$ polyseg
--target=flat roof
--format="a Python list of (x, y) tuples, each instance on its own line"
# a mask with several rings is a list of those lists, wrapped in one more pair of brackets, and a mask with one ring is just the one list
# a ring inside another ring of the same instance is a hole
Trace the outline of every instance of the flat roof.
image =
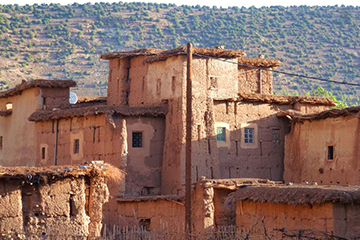
[(304, 104), (323, 105), (331, 107), (332, 106), (336, 106), (335, 102), (332, 99), (328, 98), (320, 97), (298, 96), (284, 96), (264, 94), (254, 93), (241, 93), (234, 97), (222, 97), (214, 98), (214, 100), (219, 101), (224, 101), (239, 102), (243, 101), (254, 102), (273, 103), (282, 104), (291, 104), (300, 103)]
[(28, 120), (36, 122), (47, 121), (59, 119), (67, 119), (77, 117), (82, 117), (107, 114), (109, 115), (118, 114), (126, 116), (164, 116), (167, 112), (167, 106), (153, 107), (135, 107), (119, 106), (97, 105), (82, 107), (77, 107), (66, 109), (40, 110), (38, 110), (31, 114)]
[(24, 81), (20, 84), (16, 85), (14, 88), (4, 91), (0, 92), (0, 98), (4, 98), (20, 94), (25, 90), (38, 87), (41, 88), (67, 88), (74, 87), (76, 86), (76, 82), (72, 80), (52, 80), (39, 79), (35, 80), (29, 81)]
[(360, 186), (328, 186), (316, 185), (294, 184), (271, 186), (244, 186), (243, 188), (239, 188), (236, 192), (232, 193), (228, 196), (228, 200), (232, 202), (245, 201), (262, 202), (275, 203), (281, 203), (297, 205), (307, 205), (320, 204), (328, 202), (349, 204), (360, 203)]

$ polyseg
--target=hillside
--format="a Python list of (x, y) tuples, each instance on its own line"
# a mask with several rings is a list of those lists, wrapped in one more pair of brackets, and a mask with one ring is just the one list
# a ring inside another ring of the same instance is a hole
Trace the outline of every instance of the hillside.
[[(0, 87), (5, 88), (12, 87), (23, 79), (72, 79), (77, 81), (79, 86), (75, 91), (83, 95), (105, 95), (108, 70), (107, 61), (99, 60), (99, 54), (110, 51), (150, 47), (163, 49), (176, 47), (191, 42), (200, 47), (212, 47), (223, 44), (226, 48), (240, 49), (247, 53), (247, 57), (257, 57), (260, 52), (267, 58), (275, 58), (282, 62), (281, 71), (351, 83), (360, 84), (360, 7), (340, 6), (316, 7), (280, 7), (221, 8), (201, 6), (178, 6), (170, 4), (136, 3), (120, 3), (73, 4), (64, 6), (57, 4), (27, 5), (23, 6), (13, 5), (0, 5)], [(321, 85), (327, 90), (333, 91), (337, 97), (348, 96), (353, 103), (360, 102), (358, 97), (359, 87), (323, 82), (280, 74), (275, 74), (275, 92), (279, 94), (304, 94)]]

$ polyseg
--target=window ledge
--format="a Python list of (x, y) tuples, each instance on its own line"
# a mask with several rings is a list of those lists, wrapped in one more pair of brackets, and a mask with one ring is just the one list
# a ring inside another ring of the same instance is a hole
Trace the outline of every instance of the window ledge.
[(8, 116), (12, 114), (12, 109), (10, 109), (6, 110), (0, 111), (0, 116), (4, 117)]

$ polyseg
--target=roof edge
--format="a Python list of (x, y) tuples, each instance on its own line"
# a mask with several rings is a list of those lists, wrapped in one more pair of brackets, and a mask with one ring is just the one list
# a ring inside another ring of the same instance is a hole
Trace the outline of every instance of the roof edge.
[(76, 86), (76, 82), (72, 80), (52, 80), (39, 79), (35, 80), (29, 81), (24, 81), (20, 84), (16, 85), (14, 88), (1, 92), (0, 93), (0, 98), (4, 98), (20, 94), (25, 90), (38, 87), (41, 88), (67, 88), (74, 87)]

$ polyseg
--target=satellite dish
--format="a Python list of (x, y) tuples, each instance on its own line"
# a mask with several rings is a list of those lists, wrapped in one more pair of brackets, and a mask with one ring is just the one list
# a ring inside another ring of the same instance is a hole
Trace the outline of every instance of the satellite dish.
[(70, 92), (69, 100), (70, 104), (76, 104), (78, 100), (78, 99), (77, 95), (73, 92)]

